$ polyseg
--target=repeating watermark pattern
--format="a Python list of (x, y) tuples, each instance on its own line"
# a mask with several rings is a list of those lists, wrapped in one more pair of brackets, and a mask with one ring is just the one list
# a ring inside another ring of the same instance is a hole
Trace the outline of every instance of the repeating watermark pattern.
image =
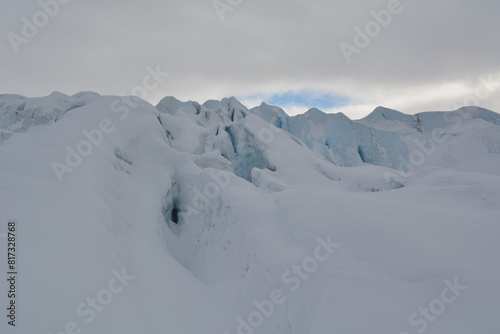
[(192, 202), (192, 205), (188, 205), (185, 207), (186, 211), (181, 213), (181, 215), (185, 224), (190, 224), (190, 216), (200, 214), (204, 212), (205, 208), (211, 201), (219, 196), (222, 190), (228, 187), (230, 183), (230, 173), (226, 171), (216, 170), (218, 171), (211, 171), (208, 173), (213, 181), (206, 183), (201, 190), (197, 188), (194, 189), (194, 194)]
[(224, 16), (226, 12), (232, 12), (236, 8), (242, 4), (244, 0), (217, 0), (213, 1), (213, 6), (221, 22), (224, 21), (225, 17)]
[[(103, 143), (105, 136), (115, 132), (117, 119), (113, 120), (109, 118), (103, 118), (98, 124), (96, 128), (89, 130), (83, 129), (81, 133), (84, 138), (73, 147), (69, 145), (65, 146), (66, 154), (65, 158), (62, 162), (56, 161), (52, 162), (51, 166), (59, 182), (61, 184), (64, 180), (63, 176), (73, 172), (77, 167), (81, 165), (85, 157), (90, 156), (96, 147), (100, 146)], [(142, 80), (142, 85), (138, 85), (132, 88), (131, 94), (141, 99), (146, 99), (149, 93), (160, 85), (169, 74), (160, 70), (160, 63), (154, 69), (149, 66), (145, 68), (147, 73)], [(111, 104), (111, 110), (117, 117), (119, 121), (124, 121), (129, 115), (131, 110), (137, 107), (139, 104), (133, 101), (138, 99), (135, 97), (125, 96), (114, 100)]]
[[(287, 270), (282, 274), (281, 279), (282, 283), (291, 291), (297, 291), (305, 280), (309, 279), (313, 273), (318, 270), (320, 263), (327, 261), (342, 244), (332, 242), (331, 236), (327, 236), (326, 240), (320, 237), (317, 238), (318, 246), (316, 246), (311, 256), (307, 257), (298, 265), (294, 264), (291, 268)], [(253, 334), (255, 330), (263, 325), (266, 319), (271, 317), (275, 313), (277, 306), (286, 302), (286, 295), (283, 289), (278, 288), (271, 291), (268, 298), (261, 301), (254, 300), (252, 304), (255, 308), (244, 318), (240, 316), (236, 319), (237, 325), (236, 334)], [(227, 331), (225, 334), (229, 334)]]
[(355, 34), (352, 43), (342, 42), (339, 46), (347, 62), (351, 63), (354, 54), (360, 54), (364, 49), (370, 45), (373, 40), (379, 36), (383, 29), (388, 27), (391, 24), (393, 17), (402, 13), (404, 9), (404, 7), (400, 0), (390, 0), (387, 4), (386, 9), (382, 9), (378, 11), (372, 10), (370, 13), (373, 19), (366, 23), (362, 29), (358, 26), (353, 27)]
[[(134, 280), (135, 276), (128, 274), (125, 268), (122, 268), (121, 272), (114, 270), (111, 271), (112, 277), (108, 282), (105, 288), (100, 290), (93, 296), (88, 296), (85, 301), (77, 305), (75, 313), (81, 318), (79, 322), (75, 321), (70, 321), (65, 324), (63, 330), (55, 333), (56, 334), (78, 334), (82, 332), (82, 323), (89, 324), (97, 317), (97, 314), (103, 312), (106, 307), (112, 302), (115, 296), (123, 292), (130, 282)], [(51, 331), (49, 334), (53, 334)]]
[(39, 34), (39, 31), (49, 23), (50, 19), (59, 14), (62, 5), (68, 4), (71, 0), (45, 0), (47, 1), (39, 0), (38, 4), (41, 10), (33, 14), (31, 20), (24, 16), (21, 19), (22, 22), (21, 33), (19, 34), (12, 32), (7, 33), (7, 37), (10, 43), (11, 47), (15, 54), (19, 54), (21, 45), (25, 45)]
[(495, 79), (493, 74), (489, 74), (489, 77), (479, 76), (478, 79), (479, 83), (472, 92), (461, 101), (457, 101), (452, 107), (454, 109), (458, 109), (464, 106), (475, 106), (479, 105), (481, 101), (490, 98), (500, 85), (500, 73), (497, 73)]
[[(440, 315), (442, 315), (449, 306), (456, 301), (468, 287), (468, 286), (460, 284), (458, 281), (458, 277), (455, 277), (452, 284), (449, 279), (443, 282), (445, 286), (441, 291), (439, 298), (434, 299), (425, 306), (410, 314), (408, 321), (410, 326), (418, 333), (422, 333), (426, 331), (431, 323), (437, 320)], [(411, 334), (407, 330), (399, 333), (400, 334)]]
[(384, 176), (388, 184), (392, 184), (397, 180), (403, 178), (407, 178), (413, 175), (418, 167), (422, 166), (428, 158), (436, 152), (438, 146), (443, 144), (451, 138), (450, 134), (446, 132), (444, 128), (456, 132), (462, 127), (464, 121), (471, 118), (468, 108), (462, 106), (478, 105), (480, 101), (489, 98), (496, 90), (500, 85), (499, 77), (495, 79), (491, 73), (487, 78), (482, 76), (478, 77), (479, 83), (473, 91), (461, 101), (457, 101), (453, 106), (453, 109), (458, 109), (456, 113), (443, 113), (443, 119), (446, 125), (442, 128), (434, 129), (429, 136), (422, 141), (416, 138), (414, 141), (418, 148), (412, 151), (407, 158), (401, 155), (398, 158), (400, 164), (398, 172), (386, 171)]
[(265, 127), (260, 130), (258, 134), (258, 138), (263, 144), (267, 145), (271, 144), (274, 140), (275, 136), (275, 133), (277, 133), (283, 130), (275, 126), (270, 123), (267, 123)]

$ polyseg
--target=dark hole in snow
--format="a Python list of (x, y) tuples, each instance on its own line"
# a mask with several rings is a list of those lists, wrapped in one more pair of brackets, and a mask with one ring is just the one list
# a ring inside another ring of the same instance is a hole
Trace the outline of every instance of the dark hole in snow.
[(177, 208), (175, 206), (172, 210), (171, 216), (171, 220), (176, 224), (178, 224), (179, 220), (179, 212)]
[(179, 202), (175, 198), (171, 198), (169, 193), (166, 198), (162, 210), (164, 221), (172, 232), (178, 236), (180, 232), (180, 227), (182, 224), (182, 218), (181, 213), (183, 212), (182, 207)]

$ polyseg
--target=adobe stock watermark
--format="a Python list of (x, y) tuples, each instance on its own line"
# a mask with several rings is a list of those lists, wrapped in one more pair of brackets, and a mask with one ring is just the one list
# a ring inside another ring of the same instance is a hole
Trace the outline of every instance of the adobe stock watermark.
[(210, 203), (210, 201), (216, 198), (220, 195), (221, 191), (229, 186), (230, 182), (230, 173), (226, 171), (218, 170), (213, 170), (208, 172), (209, 175), (212, 181), (206, 183), (201, 190), (197, 188), (194, 189), (194, 194), (192, 202), (192, 206), (187, 205), (184, 212), (180, 212), (183, 219), (186, 224), (190, 224), (190, 217), (204, 212), (205, 207)]
[[(105, 135), (109, 135), (115, 131), (117, 121), (123, 121), (129, 116), (131, 109), (138, 107), (137, 98), (128, 96), (124, 96), (115, 100), (111, 104), (111, 111), (115, 114), (118, 119), (102, 118), (95, 129), (83, 129), (81, 133), (84, 138), (73, 147), (69, 145), (65, 146), (66, 154), (63, 162), (56, 161), (52, 162), (51, 166), (60, 184), (64, 181), (64, 175), (72, 173), (83, 162), (84, 158), (90, 156), (96, 147), (100, 146), (103, 142)], [(141, 99), (146, 99), (149, 93), (158, 87), (170, 73), (162, 72), (158, 63), (155, 70), (149, 66), (145, 68), (147, 73), (142, 80), (142, 85), (138, 85), (131, 89), (131, 95), (137, 96)]]
[(387, 4), (386, 9), (382, 9), (378, 11), (372, 10), (370, 13), (373, 19), (365, 24), (364, 28), (362, 29), (358, 26), (353, 27), (355, 33), (352, 44), (343, 41), (339, 46), (348, 64), (352, 62), (352, 56), (355, 54), (360, 54), (362, 50), (369, 46), (374, 39), (378, 37), (383, 29), (388, 27), (392, 21), (394, 16), (401, 14), (403, 12), (404, 8), (400, 0), (390, 0)]
[(275, 133), (278, 133), (283, 130), (279, 128), (268, 122), (267, 127), (261, 128), (258, 134), (258, 138), (263, 144), (267, 145), (271, 144), (274, 140), (275, 136)]
[[(332, 242), (331, 236), (327, 236), (326, 240), (320, 237), (317, 238), (318, 246), (316, 246), (311, 256), (307, 257), (298, 265), (294, 265), (283, 273), (281, 277), (282, 283), (286, 285), (289, 290), (293, 292), (298, 290), (304, 281), (311, 277), (312, 274), (317, 271), (321, 263), (327, 261), (341, 245), (337, 243)], [(247, 317), (244, 318), (240, 316), (236, 319), (237, 325), (236, 334), (253, 334), (255, 330), (263, 325), (266, 319), (270, 317), (274, 314), (277, 307), (286, 302), (286, 297), (285, 292), (278, 288), (271, 291), (268, 298), (261, 301), (253, 300), (254, 310), (249, 313)], [(227, 331), (225, 334), (229, 334)]]
[(15, 54), (20, 53), (20, 46), (28, 44), (30, 40), (36, 37), (41, 29), (47, 25), (51, 19), (58, 15), (62, 6), (67, 4), (72, 0), (39, 0), (38, 4), (41, 10), (34, 13), (30, 20), (25, 16), (21, 17), (22, 24), (20, 35), (13, 32), (8, 32), (7, 37), (10, 43), (11, 47)]
[(452, 107), (453, 110), (455, 110), (465, 106), (478, 106), (482, 100), (485, 100), (491, 97), (492, 94), (496, 92), (496, 91), (500, 85), (500, 73), (496, 73), (496, 79), (492, 73), (488, 77), (480, 76), (478, 78), (479, 83), (472, 92), (461, 101), (457, 101)]
[(226, 12), (232, 12), (236, 8), (242, 4), (244, 0), (214, 0), (212, 4), (221, 22), (223, 22), (225, 18), (224, 16)]
[(134, 280), (135, 276), (126, 273), (126, 269), (122, 268), (121, 272), (114, 270), (111, 271), (112, 277), (108, 282), (105, 288), (98, 291), (95, 295), (87, 297), (85, 301), (77, 305), (75, 312), (80, 318), (80, 323), (76, 321), (70, 321), (65, 324), (63, 330), (55, 333), (50, 332), (49, 334), (78, 334), (82, 333), (81, 323), (90, 324), (97, 316), (97, 314), (103, 312), (106, 307), (112, 302), (115, 296), (123, 292), (130, 282)]
[[(421, 307), (410, 315), (408, 320), (411, 327), (418, 333), (422, 333), (427, 330), (430, 324), (438, 319), (439, 316), (443, 314), (448, 307), (457, 300), (468, 287), (468, 286), (460, 284), (458, 281), (458, 277), (455, 277), (452, 284), (449, 279), (443, 282), (445, 286), (441, 291), (439, 298), (434, 299), (428, 303), (425, 307)], [(399, 333), (400, 334), (411, 334), (407, 330)]]
[[(440, 128), (433, 130), (430, 136), (421, 141), (415, 138), (414, 142), (418, 148), (409, 153), (408, 159), (400, 155), (398, 159), (400, 163), (400, 167), (397, 173), (389, 171), (384, 172), (384, 176), (388, 184), (392, 184), (398, 179), (407, 178), (413, 175), (418, 167), (420, 167), (425, 163), (426, 159), (435, 153), (438, 146), (443, 144), (450, 139), (450, 135), (446, 133), (444, 129)], [(453, 108), (458, 110), (455, 114), (447, 113), (442, 114), (447, 127), (452, 131), (458, 131), (462, 126), (464, 120), (470, 119), (471, 115), (467, 112), (468, 108), (462, 106), (478, 105), (480, 101), (489, 98), (497, 89), (500, 85), (499, 78), (495, 79), (491, 73), (487, 78), (480, 76), (478, 79), (479, 83), (473, 91), (460, 102), (454, 103)]]

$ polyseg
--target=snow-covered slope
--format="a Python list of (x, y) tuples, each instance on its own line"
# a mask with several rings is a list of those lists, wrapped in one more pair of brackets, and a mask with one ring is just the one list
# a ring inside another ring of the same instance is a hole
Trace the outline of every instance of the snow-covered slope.
[(280, 107), (274, 107), (263, 104), (250, 110), (254, 114), (300, 138), (310, 148), (332, 162), (345, 166), (357, 166), (366, 163), (394, 168), (406, 174), (421, 166), (439, 166), (456, 170), (481, 172), (500, 175), (500, 169), (496, 168), (500, 162), (499, 145), (500, 139), (500, 115), (491, 111), (476, 107), (465, 107), (453, 112), (427, 112), (414, 115), (407, 115), (395, 110), (379, 107), (364, 119), (352, 121), (342, 114), (326, 114), (314, 108), (302, 115), (288, 117)]
[(500, 171), (498, 167), (500, 163), (500, 114), (479, 107), (465, 107), (452, 112), (424, 112), (412, 116), (403, 114), (399, 112), (380, 107), (358, 123), (380, 130), (393, 132), (403, 141), (408, 149), (409, 155), (399, 159), (401, 164), (396, 168), (408, 173), (421, 166), (438, 166), (461, 171), (472, 171), (500, 175)]
[[(0, 96), (1, 129), (23, 122), (0, 143), (0, 233), (5, 233), (6, 221), (18, 221), (18, 315), (16, 328), (0, 322), (1, 333), (164, 333), (271, 333), (275, 334), (372, 333), (497, 333), (500, 326), (498, 317), (500, 236), (500, 181), (496, 147), (500, 143), (495, 114), (479, 112), (456, 128), (457, 120), (444, 128), (451, 138), (411, 172), (387, 168), (398, 162), (399, 155), (410, 158), (412, 139), (432, 138), (432, 131), (440, 127), (424, 116), (417, 127), (402, 114), (390, 119), (371, 117), (353, 122), (343, 115), (328, 115), (314, 109), (301, 116), (289, 117), (279, 108), (265, 105), (249, 110), (233, 98), (201, 104), (166, 98), (156, 107), (136, 99), (82, 93), (71, 97), (57, 93), (41, 99)], [(461, 162), (443, 169), (440, 151)], [(22, 118), (15, 112), (25, 100), (25, 110), (40, 110)], [(5, 274), (5, 255), (1, 256), (0, 266)], [(4, 311), (7, 300), (3, 294), (0, 298)], [(5, 240), (0, 245), (5, 254)]]
[(358, 166), (364, 163), (397, 168), (397, 157), (408, 155), (406, 147), (397, 135), (389, 131), (378, 130), (352, 121), (342, 113), (334, 114), (327, 114), (317, 109), (311, 109), (304, 114), (292, 117), (288, 117), (284, 111), (277, 107), (271, 107), (263, 103), (258, 107), (252, 108), (251, 112), (298, 137), (312, 150), (319, 153), (333, 163), (344, 166)]

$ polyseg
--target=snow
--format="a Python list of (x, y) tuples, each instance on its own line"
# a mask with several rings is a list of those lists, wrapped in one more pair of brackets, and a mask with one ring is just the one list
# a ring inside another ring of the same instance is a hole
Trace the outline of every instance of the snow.
[(372, 128), (352, 121), (342, 113), (334, 114), (327, 114), (317, 109), (311, 109), (303, 115), (288, 117), (281, 109), (264, 104), (260, 106), (249, 110), (277, 127), (284, 129), (293, 135), (299, 138), (312, 150), (320, 154), (328, 160), (336, 164), (344, 166), (358, 166), (365, 163), (397, 168), (397, 157), (407, 155), (407, 148), (397, 135), (393, 133)]
[[(0, 327), (2, 333), (61, 333), (72, 320), (83, 333), (284, 333), (298, 334), (349, 333), (416, 333), (425, 327), (425, 333), (492, 334), (500, 330), (499, 308), (500, 204), (500, 123), (496, 113), (477, 108), (447, 113), (423, 113), (413, 116), (380, 107), (364, 120), (352, 121), (342, 114), (326, 114), (316, 109), (291, 118), (280, 108), (264, 104), (250, 110), (233, 98), (200, 103), (180, 101), (168, 96), (156, 108), (144, 101), (133, 100), (135, 107), (126, 104), (124, 98), (85, 93), (68, 96), (56, 92), (47, 97), (30, 99), (11, 95), (0, 95), (0, 128), (6, 133), (0, 146), (0, 234), (10, 218), (19, 224), (19, 274), (18, 317), (16, 327), (6, 325), (4, 310)], [(82, 131), (98, 129), (105, 118), (113, 126), (71, 172), (62, 174), (62, 183), (53, 171), (53, 161), (65, 163), (68, 146), (76, 150), (87, 138)], [(112, 279), (124, 271), (131, 279), (91, 321), (76, 309), (89, 298), (102, 296)], [(403, 159), (409, 161), (417, 149), (425, 155), (422, 164), (397, 169)], [(447, 284), (466, 286), (449, 304), (439, 300), (453, 295)], [(421, 308), (434, 309), (442, 304), (446, 309), (433, 313), (432, 322), (419, 314)], [(335, 245), (330, 255), (322, 245), (329, 241)], [(429, 155), (415, 141), (426, 142), (428, 152), (438, 139)], [(0, 266), (5, 273), (5, 255), (1, 255)], [(255, 305), (273, 305), (264, 312)], [(2, 310), (8, 301), (2, 293)], [(280, 303), (270, 304), (281, 293)]]

